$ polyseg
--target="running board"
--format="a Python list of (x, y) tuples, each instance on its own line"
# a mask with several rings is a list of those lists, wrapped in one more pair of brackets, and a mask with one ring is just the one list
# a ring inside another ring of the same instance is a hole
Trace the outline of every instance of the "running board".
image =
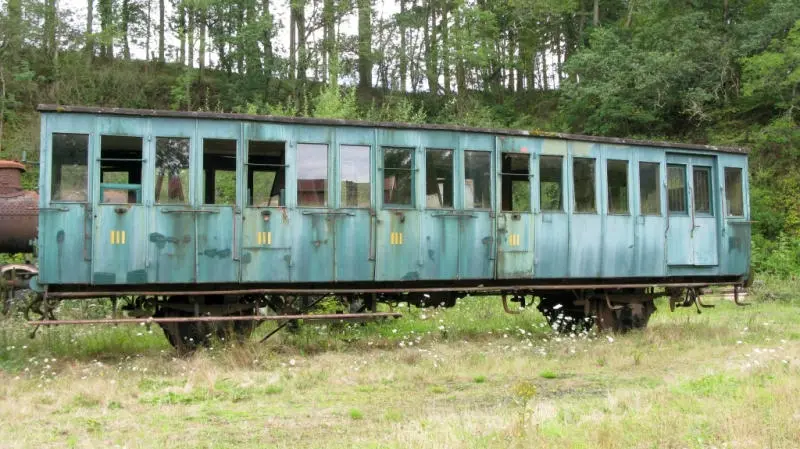
[(76, 325), (99, 324), (136, 324), (159, 323), (206, 322), (254, 321), (312, 320), (317, 321), (356, 320), (391, 318), (399, 318), (403, 315), (399, 313), (382, 312), (378, 313), (319, 314), (275, 315), (231, 316), (215, 316), (140, 318), (102, 319), (68, 320), (40, 320), (28, 321), (27, 324), (33, 326), (48, 325)]

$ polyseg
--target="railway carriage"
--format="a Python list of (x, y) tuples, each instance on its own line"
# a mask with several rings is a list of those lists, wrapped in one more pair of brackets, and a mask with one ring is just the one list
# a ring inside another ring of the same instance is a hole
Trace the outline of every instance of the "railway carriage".
[[(748, 280), (750, 251), (747, 156), (742, 149), (520, 131), (227, 114), (42, 105), (41, 114), (39, 245), (40, 272), (34, 286), (49, 299), (129, 296), (128, 307), (141, 315), (173, 317), (249, 315), (265, 304), (282, 313), (301, 312), (319, 295), (335, 294), (356, 309), (374, 309), (377, 302), (449, 305), (465, 295), (496, 294), (523, 303), (538, 296), (538, 306), (555, 327), (568, 324), (625, 330), (646, 325), (657, 296), (668, 296), (672, 305), (696, 304), (700, 287), (719, 284), (739, 286)], [(174, 345), (203, 334), (198, 321), (163, 325)]]

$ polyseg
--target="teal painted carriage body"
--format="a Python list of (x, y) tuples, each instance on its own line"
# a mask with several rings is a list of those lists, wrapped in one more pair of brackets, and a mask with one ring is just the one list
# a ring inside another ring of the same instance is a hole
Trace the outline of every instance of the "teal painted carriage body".
[[(341, 122), (288, 121), (261, 117), (161, 114), (147, 112), (60, 111), (42, 108), (39, 245), (41, 285), (59, 286), (235, 284), (267, 286), (271, 284), (368, 285), (400, 286), (433, 281), (459, 281), (478, 285), (498, 280), (568, 283), (573, 279), (603, 281), (700, 277), (744, 278), (748, 273), (750, 252), (747, 155), (708, 147), (652, 146), (634, 142), (497, 132)], [(257, 186), (248, 182), (248, 163), (252, 142), (270, 142), (270, 151), (282, 153), (283, 187), (277, 201), (258, 205), (249, 200)], [(158, 202), (156, 192), (165, 181), (157, 169), (159, 138), (184, 139), (188, 146), (181, 205)], [(70, 173), (58, 161), (62, 147), (53, 143), (56, 134), (85, 136), (86, 179), (78, 177), (78, 189), (85, 187), (84, 198), (55, 197), (52, 186)], [(369, 189), (355, 206), (345, 201), (342, 155), (353, 146), (369, 149), (360, 175), (369, 178)], [(102, 156), (103, 141), (126, 143), (140, 157), (120, 162), (141, 170), (121, 185), (101, 178), (102, 168), (120, 164)], [(390, 204), (390, 188), (398, 179), (384, 158), (387, 147), (410, 150), (410, 203)], [(207, 184), (211, 162), (225, 164), (236, 187), (225, 202), (210, 204)], [(475, 205), (475, 181), (467, 178), (466, 153), (484, 152), (489, 201)], [(297, 183), (307, 165), (297, 148), (307, 144), (327, 144), (327, 160), (316, 161), (326, 169), (320, 179)], [(562, 181), (555, 207), (544, 204), (541, 179), (543, 160), (555, 161)], [(449, 151), (451, 178), (430, 186), (426, 155), (431, 150)], [(642, 164), (649, 164), (657, 175), (657, 209), (645, 213), (642, 201)], [(624, 172), (625, 195), (611, 208), (609, 190), (620, 184), (609, 178), (609, 162)], [(592, 178), (584, 183), (576, 200), (575, 160), (590, 160), (594, 167)], [(310, 183), (321, 189), (327, 191), (325, 203), (309, 207), (300, 203)], [(518, 210), (507, 210), (503, 199), (511, 185), (515, 185), (514, 201), (529, 202)], [(503, 172), (505, 158), (513, 153), (520, 168), (512, 175)], [(221, 148), (213, 160), (203, 156), (204, 141)], [(594, 200), (594, 211), (578, 211), (576, 203)], [(740, 176), (738, 186), (726, 186), (726, 180), (729, 172)], [(448, 200), (439, 208), (428, 204), (437, 195)], [(106, 199), (110, 190), (123, 191), (114, 198)], [(738, 196), (741, 206), (726, 204)], [(504, 183), (504, 176), (513, 176), (514, 183)], [(725, 189), (740, 189), (732, 197)]]

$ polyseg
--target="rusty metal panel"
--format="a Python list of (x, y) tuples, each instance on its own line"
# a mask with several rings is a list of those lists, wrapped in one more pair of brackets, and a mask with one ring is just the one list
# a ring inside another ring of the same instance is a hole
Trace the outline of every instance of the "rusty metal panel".
[(196, 270), (195, 216), (192, 210), (192, 206), (174, 206), (158, 205), (153, 207), (150, 230), (147, 240), (149, 248), (149, 258), (148, 279), (153, 283), (190, 283), (196, 281)]
[(327, 214), (325, 209), (316, 210), (310, 209), (298, 209), (289, 214), (296, 224), (293, 228), (293, 268), (292, 280), (310, 282), (331, 282), (334, 278), (334, 231), (333, 227), (335, 216)]
[(421, 264), (419, 258), (419, 248), (421, 241), (419, 237), (420, 218), (418, 212), (413, 210), (380, 210), (378, 214), (376, 268), (376, 280), (399, 280), (408, 281), (421, 279)]
[(86, 205), (70, 203), (55, 203), (40, 209), (39, 224), (40, 228), (39, 241), (39, 249), (40, 279), (43, 284), (73, 284), (77, 283), (90, 284), (91, 234), (91, 225), (86, 225), (90, 220)]
[(97, 209), (94, 229), (95, 237), (92, 280), (93, 284), (142, 284), (148, 282), (146, 266), (147, 254), (147, 245), (143, 243), (148, 241), (147, 222), (147, 212), (143, 206), (113, 205), (99, 205)]
[(470, 215), (459, 220), (459, 230), (458, 275), (459, 279), (489, 279), (494, 277), (495, 243), (494, 239), (495, 231), (495, 223), (491, 213), (487, 211), (474, 210), (469, 212)]
[(243, 212), (243, 223), (241, 257), (241, 282), (284, 282), (292, 280), (291, 275), (292, 253), (292, 223), (286, 209), (278, 208), (259, 208), (247, 207)]
[(569, 216), (563, 212), (540, 212), (535, 219), (535, 244), (536, 278), (560, 278), (567, 277), (568, 270), (569, 240)]
[(429, 210), (422, 212), (420, 219), (422, 232), (421, 236), (422, 240), (421, 245), (422, 266), (420, 272), (420, 279), (456, 279), (459, 273), (459, 223), (462, 217), (447, 210)]
[(202, 212), (195, 212), (196, 227), (197, 277), (197, 283), (212, 282), (233, 282), (238, 281), (238, 261), (234, 260), (234, 250), (239, 245), (237, 232), (235, 232), (237, 225), (233, 207), (216, 207), (207, 205), (202, 207)]

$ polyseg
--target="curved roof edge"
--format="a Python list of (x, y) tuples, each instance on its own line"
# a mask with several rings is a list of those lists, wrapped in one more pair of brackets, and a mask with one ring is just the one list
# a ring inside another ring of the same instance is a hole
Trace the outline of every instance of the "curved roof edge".
[(732, 147), (630, 139), (571, 134), (566, 133), (471, 127), (465, 127), (454, 125), (377, 122), (335, 119), (323, 119), (299, 117), (290, 117), (226, 113), (118, 108), (41, 104), (36, 108), (40, 112), (100, 114), (139, 117), (154, 117), (228, 120), (311, 125), (367, 127), (397, 129), (414, 129), (467, 132), (526, 137), (543, 137), (567, 140), (628, 145), (636, 145), (730, 153), (747, 154), (749, 150), (743, 147)]

